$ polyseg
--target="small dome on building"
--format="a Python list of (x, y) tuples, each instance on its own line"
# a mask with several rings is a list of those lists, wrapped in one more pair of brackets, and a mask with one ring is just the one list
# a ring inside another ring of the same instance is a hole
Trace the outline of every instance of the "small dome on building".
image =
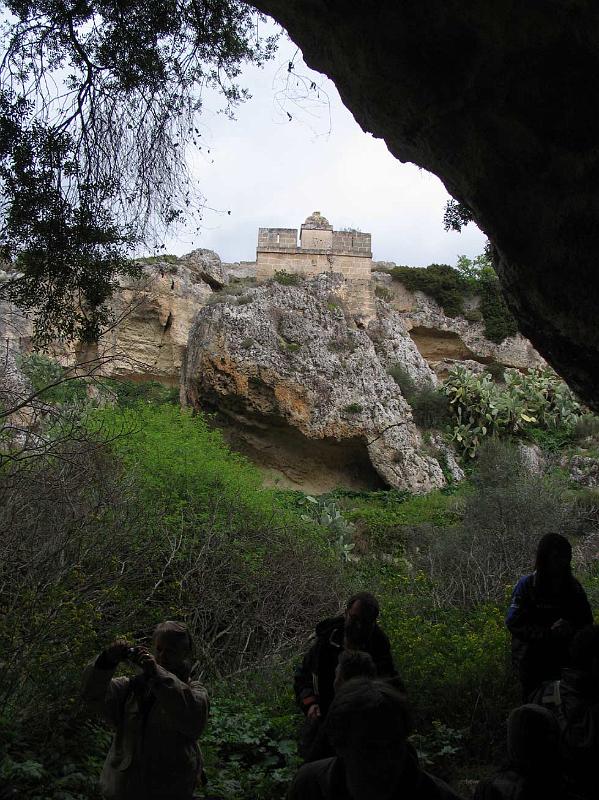
[(319, 229), (332, 230), (332, 227), (329, 222), (325, 217), (321, 215), (320, 211), (316, 211), (309, 215), (301, 227), (304, 229)]

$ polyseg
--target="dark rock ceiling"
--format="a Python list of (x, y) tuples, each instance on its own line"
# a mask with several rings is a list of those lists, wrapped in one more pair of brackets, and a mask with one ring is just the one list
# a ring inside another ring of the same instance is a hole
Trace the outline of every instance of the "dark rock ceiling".
[(252, 4), (281, 23), (301, 49), (309, 66), (328, 75), (335, 83), (344, 102), (363, 129), (383, 138), (396, 158), (416, 164), (438, 175), (453, 196), (467, 205), (497, 251), (497, 269), (509, 303), (525, 335), (581, 396), (599, 411), (599, 344), (598, 327), (599, 275), (595, 264), (599, 253), (599, 2), (593, 0), (382, 0), (376, 2), (337, 0), (257, 0)]

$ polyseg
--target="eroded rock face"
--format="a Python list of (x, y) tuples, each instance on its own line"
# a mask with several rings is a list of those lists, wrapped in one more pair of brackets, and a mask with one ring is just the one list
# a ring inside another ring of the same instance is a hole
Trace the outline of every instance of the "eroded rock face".
[[(373, 278), (377, 285), (384, 286), (390, 305), (397, 310), (419, 351), (440, 378), (445, 378), (450, 367), (458, 363), (471, 369), (474, 362), (480, 365), (498, 364), (508, 367), (522, 369), (539, 368), (546, 366), (546, 362), (534, 348), (531, 343), (520, 334), (507, 338), (498, 345), (484, 337), (484, 322), (468, 320), (462, 316), (454, 317), (446, 316), (441, 306), (432, 298), (420, 291), (411, 291), (399, 281), (384, 273), (374, 271)], [(468, 306), (468, 311), (477, 311), (478, 298)]]
[(199, 248), (179, 258), (179, 264), (188, 270), (192, 281), (196, 283), (204, 282), (210, 286), (213, 290), (218, 290), (224, 287), (229, 281), (229, 274), (217, 253), (211, 250)]
[(198, 273), (181, 263), (154, 262), (143, 265), (141, 279), (124, 283), (112, 298), (111, 305), (117, 324), (104, 334), (97, 345), (77, 349), (76, 354), (71, 354), (70, 359), (76, 358), (82, 362), (98, 358), (103, 362), (98, 373), (138, 380), (156, 380), (173, 385), (178, 385), (189, 332), (194, 316), (213, 293), (209, 285), (200, 278)]
[(187, 400), (195, 406), (212, 406), (257, 429), (260, 425), (291, 426), (309, 440), (362, 446), (375, 470), (387, 484), (423, 493), (446, 484), (441, 467), (435, 456), (426, 453), (408, 405), (387, 370), (389, 364), (400, 362), (420, 386), (435, 383), (435, 378), (408, 335), (398, 314), (385, 303), (378, 302), (376, 316), (365, 329), (359, 329), (345, 305), (348, 285), (340, 275), (322, 274), (297, 286), (284, 286), (274, 283), (250, 289), (241, 297), (229, 297), (201, 309), (190, 332), (185, 377)]
[(599, 410), (599, 328), (596, 321), (599, 296), (599, 275), (596, 264), (599, 251), (599, 95), (595, 88), (599, 74), (599, 4), (593, 0), (559, 0), (549, 3), (515, 3), (509, 0), (470, 4), (460, 0), (421, 0), (414, 2), (345, 3), (340, 0), (253, 0), (253, 4), (279, 21), (301, 48), (308, 65), (330, 76), (361, 128), (385, 139), (390, 151), (402, 161), (410, 161), (438, 175), (454, 197), (466, 204), (496, 249), (498, 273), (510, 307), (523, 333), (544, 357), (595, 410)]

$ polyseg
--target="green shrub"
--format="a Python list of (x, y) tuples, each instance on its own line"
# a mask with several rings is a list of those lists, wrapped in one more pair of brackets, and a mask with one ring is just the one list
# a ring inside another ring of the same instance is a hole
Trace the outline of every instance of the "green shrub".
[(515, 319), (507, 307), (498, 278), (494, 275), (484, 277), (481, 281), (478, 289), (481, 299), (480, 309), (484, 320), (484, 335), (488, 339), (499, 344), (509, 337), (514, 336), (518, 333), (518, 326)]
[(593, 414), (586, 413), (582, 415), (576, 422), (573, 429), (573, 436), (575, 440), (580, 441), (589, 438), (595, 438), (599, 436), (599, 417)]
[(125, 408), (134, 406), (138, 403), (142, 402), (159, 405), (166, 404), (179, 405), (179, 386), (168, 386), (157, 381), (135, 381), (113, 378), (111, 379), (101, 379), (98, 383), (104, 394), (114, 398), (119, 406)]
[(393, 294), (391, 290), (386, 287), (379, 285), (375, 286), (375, 296), (380, 299), (386, 302), (391, 302), (393, 299)]
[[(436, 300), (449, 318), (461, 315), (471, 321), (485, 320), (485, 336), (492, 341), (499, 343), (518, 332), (517, 323), (506, 305), (499, 281), (494, 271), (489, 256), (485, 253), (472, 260), (463, 255), (459, 257), (456, 268), (446, 265), (433, 264), (426, 267), (416, 267), (398, 266), (386, 271), (412, 291), (419, 290)], [(477, 293), (481, 298), (479, 310), (464, 311), (464, 299)]]
[(343, 407), (343, 411), (350, 414), (359, 413), (363, 412), (363, 406), (358, 403), (352, 403)]
[(439, 429), (444, 427), (449, 423), (451, 416), (448, 397), (440, 390), (433, 387), (425, 387), (417, 390), (408, 398), (413, 414), (414, 419), (417, 425), (422, 428), (433, 429)]
[(469, 291), (468, 283), (457, 270), (446, 264), (432, 264), (425, 268), (417, 267), (398, 266), (389, 270), (390, 274), (412, 291), (418, 290), (425, 293), (434, 299), (441, 305), (446, 315), (452, 318), (463, 313), (463, 299)]
[(163, 255), (158, 255), (141, 257), (135, 260), (140, 263), (145, 264), (154, 264), (164, 262), (170, 264), (177, 264), (180, 260), (178, 256), (171, 254), (165, 254)]
[(281, 336), (279, 339), (279, 345), (282, 350), (287, 352), (292, 353), (299, 351), (301, 347), (300, 343), (288, 340)]
[(497, 382), (503, 382), (505, 375), (505, 365), (495, 362), (485, 365), (485, 371)]
[(57, 361), (42, 353), (32, 353), (18, 357), (18, 362), (20, 369), (29, 380), (35, 392), (39, 392), (39, 401), (55, 405), (70, 404), (80, 404), (85, 401), (87, 392), (85, 379), (76, 377), (76, 371), (63, 368)]
[(295, 286), (299, 285), (302, 281), (301, 275), (294, 273), (290, 273), (284, 270), (276, 270), (272, 280), (282, 285), (291, 286)]
[(470, 322), (475, 323), (482, 321), (483, 317), (482, 313), (479, 309), (471, 309), (465, 310), (463, 315), (466, 320)]
[(439, 429), (447, 425), (451, 418), (449, 401), (444, 391), (431, 386), (417, 387), (413, 379), (403, 366), (397, 364), (389, 368), (388, 372), (397, 384), (412, 409), (414, 420), (419, 427)]
[(284, 800), (288, 786), (301, 763), (297, 750), (298, 731), (300, 718), (289, 701), (285, 710), (258, 702), (255, 696), (235, 692), (233, 697), (227, 686), (222, 686), (212, 704), (208, 729), (202, 738), (202, 747), (206, 761), (205, 767), (208, 778), (208, 790), (227, 800), (250, 798), (257, 800)]

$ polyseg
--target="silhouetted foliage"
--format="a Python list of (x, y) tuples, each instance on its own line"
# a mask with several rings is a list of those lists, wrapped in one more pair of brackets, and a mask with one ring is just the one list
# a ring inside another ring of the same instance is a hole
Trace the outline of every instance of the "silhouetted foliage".
[(201, 147), (196, 118), (201, 108), (201, 90), (208, 85), (222, 91), (227, 113), (248, 94), (235, 83), (243, 61), (259, 63), (272, 54), (274, 41), (258, 36), (256, 11), (238, 0), (135, 0), (123, 4), (102, 0), (69, 5), (58, 1), (4, 2), (1, 38), (4, 54), (0, 69), (0, 253), (14, 269), (0, 285), (0, 298), (6, 297), (26, 309), (36, 309), (36, 337), (44, 342), (56, 335), (95, 339), (106, 316), (101, 307), (114, 288), (117, 274), (137, 271), (126, 259), (132, 244), (178, 220), (185, 211), (201, 208), (201, 196), (188, 179), (185, 158), (186, 145)]

